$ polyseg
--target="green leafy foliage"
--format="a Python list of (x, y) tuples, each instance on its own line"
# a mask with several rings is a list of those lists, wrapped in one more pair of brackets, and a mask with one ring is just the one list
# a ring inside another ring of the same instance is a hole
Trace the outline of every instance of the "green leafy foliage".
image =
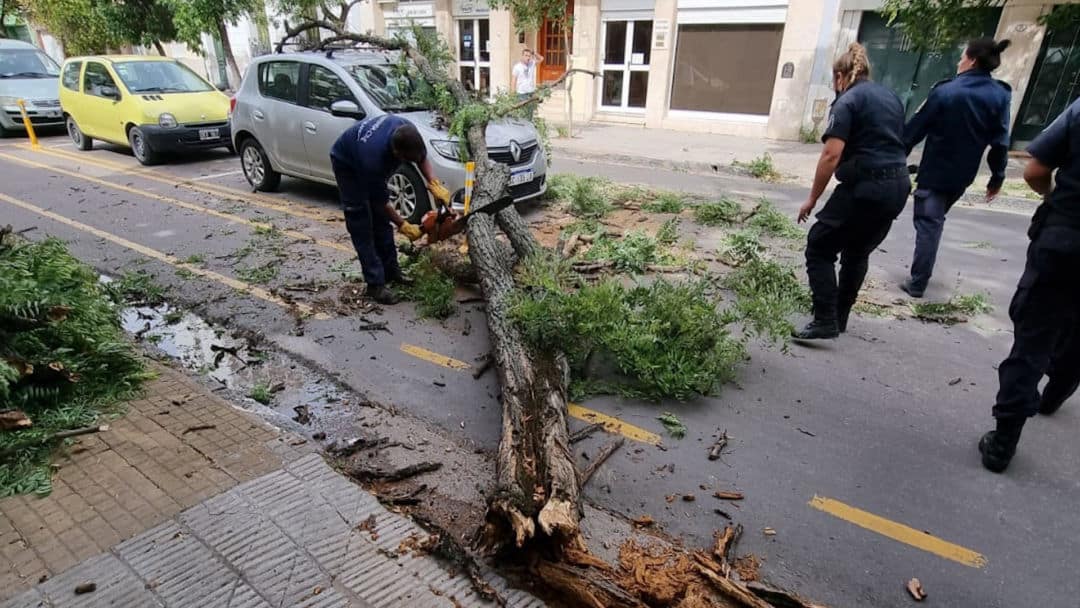
[(759, 234), (756, 229), (744, 229), (726, 235), (721, 254), (731, 266), (741, 266), (749, 261), (761, 258), (767, 249), (760, 241)]
[(34, 423), (30, 428), (0, 433), (0, 450), (5, 465), (0, 468), (0, 496), (29, 492), (46, 493), (50, 490), (48, 460), (56, 443), (48, 438), (60, 431), (90, 425), (103, 415), (116, 410), (120, 401), (135, 394), (148, 375), (120, 326), (118, 309), (113, 299), (121, 292), (99, 282), (95, 272), (69, 255), (62, 242), (52, 239), (30, 244), (9, 240), (0, 243), (0, 409), (14, 408), (24, 411)]
[(273, 398), (273, 394), (268, 383), (264, 382), (257, 382), (252, 387), (248, 395), (248, 397), (263, 405), (269, 405)]
[(804, 127), (806, 126), (800, 128), (799, 138), (803, 143), (810, 144), (820, 143), (821, 135), (817, 127)]
[(416, 303), (418, 313), (423, 317), (443, 319), (453, 314), (456, 308), (454, 296), (454, 282), (435, 265), (429, 253), (426, 251), (412, 258), (407, 258), (403, 266), (403, 272), (412, 280), (412, 284), (401, 289), (402, 296)]
[(986, 295), (981, 293), (954, 296), (948, 302), (917, 302), (910, 305), (914, 316), (925, 321), (949, 325), (967, 321), (970, 317), (991, 312), (992, 308)]
[(107, 284), (106, 288), (112, 296), (114, 301), (119, 302), (123, 301), (154, 306), (163, 303), (166, 293), (166, 289), (155, 282), (153, 275), (145, 271), (140, 270), (132, 272), (127, 272), (118, 279)]
[(656, 237), (650, 235), (643, 231), (633, 231), (620, 238), (613, 238), (605, 235), (596, 239), (593, 245), (583, 257), (588, 260), (611, 260), (614, 264), (615, 268), (621, 271), (640, 273), (644, 272), (649, 264), (663, 263), (671, 260), (670, 256), (664, 252)]
[(765, 152), (763, 155), (748, 162), (733, 161), (733, 165), (746, 170), (749, 174), (758, 179), (769, 182), (778, 180), (780, 176), (779, 172), (775, 169), (771, 155)]
[(596, 178), (586, 177), (572, 180), (568, 183), (566, 200), (569, 204), (570, 213), (580, 218), (600, 218), (608, 214), (612, 209), (612, 205), (604, 188), (605, 182)]
[(679, 218), (670, 218), (661, 225), (656, 234), (656, 240), (662, 245), (669, 246), (674, 244), (678, 239), (678, 231), (680, 223)]
[(672, 192), (663, 192), (658, 194), (655, 200), (646, 202), (641, 205), (641, 210), (653, 213), (669, 213), (676, 214), (681, 212), (685, 207), (685, 200), (679, 195)]
[(748, 256), (742, 265), (722, 279), (721, 284), (735, 293), (736, 299), (734, 306), (727, 311), (728, 319), (742, 323), (745, 331), (764, 339), (785, 344), (793, 328), (788, 318), (792, 313), (809, 311), (810, 294), (807, 288), (800, 283), (793, 268), (762, 256), (750, 254), (747, 248)]
[(968, 40), (982, 35), (989, 14), (1004, 3), (999, 0), (885, 0), (880, 10), (890, 26), (899, 28), (905, 34), (905, 41), (911, 45), (912, 50), (933, 51), (938, 52), (957, 47)]
[(203, 41), (202, 34), (207, 33), (217, 35), (223, 24), (236, 24), (243, 17), (263, 9), (263, 3), (258, 0), (168, 0), (173, 12), (177, 38), (195, 50), (202, 50)]
[(257, 284), (266, 284), (278, 277), (280, 268), (280, 264), (275, 261), (259, 264), (239, 267), (236, 272), (238, 278), (248, 283)]
[(694, 207), (694, 218), (697, 223), (707, 226), (718, 226), (724, 224), (731, 224), (737, 222), (742, 214), (742, 209), (736, 201), (725, 198), (719, 201), (700, 204)]
[(801, 238), (803, 233), (789, 216), (780, 211), (769, 201), (763, 199), (747, 222), (748, 226), (758, 229), (762, 233), (767, 235), (793, 239)]
[(687, 431), (686, 427), (676, 415), (670, 412), (665, 412), (657, 417), (670, 435), (675, 438), (678, 439), (685, 437)]

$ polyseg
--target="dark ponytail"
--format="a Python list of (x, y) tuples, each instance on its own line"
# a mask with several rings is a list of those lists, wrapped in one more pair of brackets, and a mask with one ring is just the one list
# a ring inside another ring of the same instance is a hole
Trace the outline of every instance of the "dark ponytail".
[(1001, 53), (1005, 51), (1010, 45), (1011, 41), (1007, 39), (996, 41), (992, 38), (988, 37), (983, 37), (969, 41), (965, 53), (967, 57), (974, 61), (978, 69), (988, 71), (992, 71), (998, 68), (1001, 63)]

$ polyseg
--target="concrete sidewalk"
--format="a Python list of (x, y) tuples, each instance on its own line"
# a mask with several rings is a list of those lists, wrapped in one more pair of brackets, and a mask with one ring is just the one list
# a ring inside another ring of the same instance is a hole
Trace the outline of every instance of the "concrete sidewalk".
[[(278, 606), (485, 606), (465, 576), (449, 572), (434, 558), (400, 550), (403, 540), (428, 536), (410, 520), (385, 510), (373, 496), (334, 471), (299, 437), (280, 432), (222, 400), (181, 372), (155, 364), (160, 377), (150, 383), (145, 397), (131, 403), (126, 415), (112, 423), (108, 432), (83, 437), (57, 460), (52, 494), (44, 498), (22, 496), (0, 500), (0, 598), (3, 608), (39, 606)], [(489, 570), (483, 575), (511, 606), (543, 605), (524, 592), (512, 590)], [(91, 583), (95, 590), (79, 594), (75, 588)]]
[[(732, 163), (747, 163), (767, 153), (772, 157), (773, 166), (785, 179), (810, 186), (821, 150), (821, 145), (759, 138), (698, 133), (599, 123), (591, 123), (575, 128), (575, 138), (552, 138), (550, 144), (554, 154), (586, 161), (602, 161), (648, 166), (670, 170), (710, 174), (747, 174)], [(1019, 179), (1022, 174), (1024, 159), (1011, 157), (1007, 174), (1010, 180)], [(972, 193), (985, 185), (985, 179), (979, 178), (971, 189)], [(917, 148), (910, 161), (917, 162), (921, 151)], [(980, 170), (982, 175), (989, 175), (984, 163)]]

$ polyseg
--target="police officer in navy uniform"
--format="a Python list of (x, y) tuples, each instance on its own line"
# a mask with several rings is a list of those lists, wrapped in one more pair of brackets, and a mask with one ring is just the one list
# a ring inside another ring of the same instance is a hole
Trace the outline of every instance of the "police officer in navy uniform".
[[(824, 148), (820, 157), (809, 197), (799, 210), (798, 221), (805, 222), (834, 174), (840, 183), (817, 216), (817, 221), (809, 231), (805, 256), (813, 303), (813, 320), (803, 329), (792, 334), (799, 339), (835, 338), (846, 329), (849, 316), (867, 272), (869, 254), (883, 241), (906, 202), (911, 187), (903, 139), (904, 109), (896, 94), (887, 88), (869, 80), (870, 68), (864, 47), (855, 42), (833, 65), (834, 87), (838, 95), (833, 104), (827, 129), (823, 135)], [(838, 254), (840, 258), (839, 282), (835, 268)]]
[(339, 137), (331, 149), (331, 160), (343, 207), (346, 226), (362, 267), (368, 297), (382, 304), (395, 304), (399, 299), (386, 284), (404, 281), (398, 262), (392, 224), (411, 240), (419, 239), (422, 233), (418, 227), (404, 220), (389, 201), (388, 181), (403, 161), (415, 163), (434, 194), (446, 191), (434, 176), (425, 143), (416, 127), (404, 118), (390, 114), (367, 118), (354, 124)]
[(935, 84), (924, 104), (905, 126), (905, 144), (908, 152), (925, 138), (926, 143), (916, 179), (913, 222), (916, 230), (916, 241), (909, 279), (902, 283), (901, 289), (914, 298), (922, 297), (932, 273), (947, 212), (974, 181), (984, 152), (990, 147), (987, 159), (991, 174), (986, 191), (986, 202), (991, 202), (999, 192), (1005, 177), (1009, 139), (1011, 87), (991, 77), (991, 72), (1000, 65), (1002, 52), (1011, 44), (1009, 40), (995, 41), (989, 37), (970, 40), (957, 66), (958, 76)]
[[(1014, 341), (1010, 353), (998, 368), (1000, 383), (993, 414), (996, 419), (996, 429), (985, 434), (979, 442), (983, 465), (993, 472), (1003, 472), (1013, 457), (1026, 420), (1037, 413), (1052, 414), (1074, 393), (1080, 383), (1080, 340), (1076, 340), (1080, 311), (1080, 282), (1076, 279), (1080, 265), (1080, 100), (1076, 100), (1028, 146), (1027, 151), (1032, 157), (1025, 168), (1024, 180), (1045, 199), (1035, 212), (1029, 232), (1030, 241), (1025, 268), (1009, 309), (1014, 326)], [(1049, 377), (1040, 396), (1038, 385), (1044, 374)], [(1052, 174), (1056, 169), (1056, 186), (1052, 188)]]

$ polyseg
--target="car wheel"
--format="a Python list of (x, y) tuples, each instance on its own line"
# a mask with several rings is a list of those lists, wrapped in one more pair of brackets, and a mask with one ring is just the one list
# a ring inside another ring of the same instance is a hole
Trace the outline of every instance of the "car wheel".
[(403, 165), (398, 171), (391, 176), (388, 182), (390, 201), (399, 214), (408, 222), (418, 224), (425, 213), (431, 209), (430, 199), (425, 182), (414, 168), (409, 165)]
[(241, 145), (240, 150), (242, 169), (246, 179), (255, 190), (264, 191), (275, 191), (280, 184), (281, 174), (273, 169), (265, 152), (257, 141), (252, 138), (247, 138)]
[(137, 160), (143, 165), (153, 165), (159, 163), (159, 156), (150, 146), (149, 142), (139, 127), (133, 127), (129, 130), (128, 137), (130, 146)]
[(93, 140), (82, 132), (73, 118), (69, 115), (66, 122), (67, 131), (75, 146), (80, 150), (87, 151), (92, 149), (93, 144)]

